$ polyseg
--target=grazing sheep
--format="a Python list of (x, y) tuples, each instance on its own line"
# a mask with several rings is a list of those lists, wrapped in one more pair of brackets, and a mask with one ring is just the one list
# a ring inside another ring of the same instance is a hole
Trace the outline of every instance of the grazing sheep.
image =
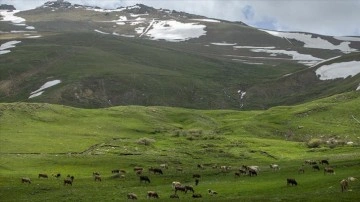
[(31, 182), (30, 178), (22, 178), (21, 181), (22, 183), (26, 183), (31, 184)]
[(73, 181), (70, 179), (64, 179), (64, 186), (67, 184), (72, 185)]
[(324, 170), (324, 175), (327, 173), (336, 175), (335, 174), (335, 173), (334, 169), (329, 167), (325, 167)]
[(349, 183), (347, 179), (344, 179), (340, 181), (341, 188), (342, 192), (346, 191), (348, 189), (349, 185)]
[(355, 181), (359, 179), (352, 177), (348, 177), (348, 179), (346, 180), (351, 181)]
[(320, 171), (320, 167), (317, 165), (313, 165), (312, 167), (314, 171), (316, 170)]
[(252, 176), (257, 176), (257, 171), (252, 169), (250, 169), (248, 170), (250, 178)]
[(115, 169), (110, 172), (112, 173), (120, 173), (120, 170), (119, 169)]
[(147, 194), (147, 198), (151, 198), (151, 197), (155, 198), (159, 198), (159, 195), (154, 191), (148, 191)]
[(175, 194), (177, 194), (177, 191), (181, 191), (185, 193), (187, 193), (187, 190), (185, 186), (178, 185), (180, 186), (175, 186)]
[(127, 196), (128, 199), (137, 200), (137, 195), (134, 193), (128, 193)]
[(208, 193), (211, 195), (217, 195), (218, 193), (216, 191), (209, 189), (208, 188)]
[(192, 198), (202, 198), (202, 195), (200, 194), (194, 194), (193, 193)]
[(220, 168), (222, 172), (226, 172), (230, 170), (231, 170), (231, 166), (220, 166)]
[(320, 160), (319, 162), (320, 164), (324, 164), (329, 165), (329, 164), (328, 160)]
[(274, 171), (279, 171), (280, 170), (279, 165), (275, 164), (270, 164), (270, 168)]
[(156, 168), (150, 167), (149, 170), (149, 172), (153, 172), (155, 175), (157, 173), (162, 175), (163, 173), (161, 169), (160, 168)]
[(94, 178), (95, 181), (100, 181), (101, 183), (102, 179), (101, 181), (101, 176), (99, 175), (95, 175)]
[(298, 183), (297, 183), (295, 179), (289, 178), (287, 180), (287, 185), (289, 185), (293, 186), (293, 185), (297, 186)]
[(146, 182), (150, 183), (150, 179), (146, 176), (140, 176), (140, 182), (144, 181), (146, 184)]
[(38, 178), (48, 178), (48, 175), (46, 174), (40, 174), (39, 173)]
[(62, 177), (61, 176), (61, 174), (59, 173), (51, 175), (54, 176), (56, 178)]
[(177, 181), (173, 181), (172, 184), (172, 189), (175, 189), (176, 186), (181, 186), (181, 183)]

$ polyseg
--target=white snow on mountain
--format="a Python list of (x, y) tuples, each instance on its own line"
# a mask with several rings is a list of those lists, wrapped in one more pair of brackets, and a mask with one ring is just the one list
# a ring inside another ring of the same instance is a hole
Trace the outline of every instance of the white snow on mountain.
[(319, 62), (320, 61), (324, 60), (323, 59), (315, 57), (311, 55), (298, 53), (297, 51), (278, 50), (268, 49), (251, 49), (252, 52), (260, 52), (269, 53), (271, 57), (272, 56), (277, 56), (278, 54), (282, 54), (286, 55), (291, 56), (293, 60), (296, 60), (301, 63), (309, 66)]
[(15, 44), (17, 44), (21, 42), (22, 41), (9, 41), (7, 42), (6, 42), (2, 44), (1, 43), (0, 50), (0, 55), (5, 54), (11, 52), (10, 50), (6, 50), (8, 49), (16, 47), (15, 46)]
[(206, 31), (204, 30), (206, 26), (204, 25), (199, 24), (195, 23), (184, 23), (173, 20), (166, 20), (164, 21), (156, 21), (150, 26), (148, 28), (144, 33), (148, 36), (153, 40), (164, 40), (174, 42), (178, 42), (187, 40), (193, 38), (198, 38), (201, 36), (206, 34)]
[(276, 47), (272, 46), (268, 47), (263, 47), (249, 46), (235, 46), (232, 48), (237, 49), (273, 49)]
[(352, 43), (348, 41), (344, 41), (339, 44), (340, 45), (335, 45), (328, 41), (319, 37), (313, 37), (313, 35), (304, 33), (298, 33), (282, 32), (266, 30), (261, 30), (260, 28), (260, 30), (268, 33), (274, 36), (281, 37), (287, 39), (293, 39), (304, 43), (304, 47), (309, 48), (325, 49), (334, 50), (339, 50), (345, 53), (351, 52), (353, 51), (357, 51), (357, 49), (356, 49), (349, 47), (350, 43)]
[(9, 21), (13, 23), (14, 24), (20, 24), (22, 23), (25, 27), (25, 24), (23, 24), (26, 20), (25, 19), (14, 15), (15, 14), (21, 11), (19, 10), (15, 10), (11, 11), (5, 10), (0, 10), (0, 15), (4, 17), (3, 18), (1, 21)]
[(360, 90), (360, 82), (359, 85), (356, 89), (356, 90)]
[(318, 76), (320, 80), (329, 80), (341, 78), (346, 78), (350, 76), (354, 76), (360, 73), (360, 61), (352, 61), (348, 62), (335, 63), (328, 65), (324, 65), (319, 68), (315, 71), (316, 75)]
[[(2, 20), (0, 20), (1, 21), (11, 22), (13, 25), (25, 27), (26, 30), (9, 31), (11, 32), (9, 33), (16, 33), (33, 32), (37, 32), (35, 31), (26, 31), (29, 30), (35, 30), (35, 27), (33, 26), (29, 26), (25, 24), (26, 19), (13, 15), (19, 12), (21, 11), (19, 10), (15, 10), (11, 11), (7, 10), (0, 10), (0, 16), (2, 16)], [(30, 38), (28, 37), (27, 37), (25, 38)], [(6, 52), (11, 52), (9, 51), (8, 51)], [(34, 36), (33, 38), (35, 38)]]
[(30, 93), (31, 94), (29, 98), (29, 99), (40, 95), (44, 92), (44, 90), (48, 88), (58, 84), (61, 83), (61, 80), (52, 80), (54, 81), (49, 81), (44, 84), (38, 89)]
[(225, 46), (233, 46), (237, 44), (238, 43), (227, 43), (225, 42), (217, 43), (213, 42), (215, 43), (211, 43), (212, 45)]
[(222, 21), (211, 19), (191, 19), (189, 20), (197, 21), (208, 22), (219, 23)]
[(360, 37), (352, 37), (340, 36), (336, 36), (338, 37), (333, 37), (336, 39), (342, 41), (360, 41)]
[(28, 98), (29, 99), (42, 95), (44, 92), (45, 91), (41, 91), (30, 95)]
[(150, 15), (148, 13), (142, 14), (136, 14), (130, 13), (130, 16), (133, 17), (145, 16)]
[(104, 32), (96, 29), (93, 31), (103, 34), (108, 34), (110, 33)]

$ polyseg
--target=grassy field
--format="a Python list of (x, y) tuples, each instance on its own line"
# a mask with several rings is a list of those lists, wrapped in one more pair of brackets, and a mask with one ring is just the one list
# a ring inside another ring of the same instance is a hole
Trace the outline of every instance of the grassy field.
[[(174, 192), (171, 187), (172, 181), (179, 181), (183, 184), (193, 185), (196, 193), (202, 194), (203, 199), (192, 199), (191, 194), (178, 193), (181, 201), (195, 200), (206, 201), (359, 201), (360, 181), (350, 182), (350, 190), (341, 194), (340, 180), (351, 176), (359, 179), (360, 159), (359, 120), (360, 109), (359, 92), (351, 92), (308, 103), (302, 105), (277, 107), (264, 111), (198, 110), (180, 108), (127, 106), (98, 109), (82, 109), (49, 104), (7, 103), (0, 103), (0, 201), (125, 201), (127, 192), (135, 192), (140, 200), (146, 200), (146, 191), (157, 191), (160, 197), (159, 201), (170, 201), (169, 196)], [(298, 168), (308, 159), (315, 160), (328, 159), (331, 167), (335, 169), (336, 175), (324, 175), (322, 164), (319, 171), (314, 171), (309, 165), (305, 165), (305, 174), (298, 174)], [(253, 177), (245, 176), (235, 177), (234, 173), (243, 165), (259, 165), (260, 169), (258, 176)], [(145, 167), (144, 174), (150, 177), (151, 184), (139, 183), (139, 177), (132, 171), (135, 166)], [(163, 175), (149, 173), (147, 169), (151, 167), (158, 167), (163, 163), (167, 163), (170, 169), (163, 169)], [(125, 169), (126, 173), (124, 178), (112, 178), (112, 169)], [(76, 177), (72, 186), (63, 186), (63, 180), (68, 174)], [(286, 186), (286, 178), (295, 178), (299, 186)], [(92, 172), (99, 172), (103, 178), (101, 182), (94, 182)], [(232, 170), (225, 172), (212, 166), (230, 165)], [(193, 174), (201, 174), (200, 183), (196, 187), (194, 183)], [(278, 164), (281, 169), (276, 172), (272, 171), (268, 165), (272, 163)], [(30, 177), (32, 184), (21, 184), (21, 177)], [(50, 179), (38, 179), (38, 173), (47, 173)], [(207, 193), (208, 189), (216, 190), (219, 194), (211, 196)], [(50, 175), (57, 173), (63, 174), (58, 180)], [(204, 169), (197, 168), (197, 164), (204, 164)], [(178, 172), (176, 168), (182, 168), (184, 172)]]

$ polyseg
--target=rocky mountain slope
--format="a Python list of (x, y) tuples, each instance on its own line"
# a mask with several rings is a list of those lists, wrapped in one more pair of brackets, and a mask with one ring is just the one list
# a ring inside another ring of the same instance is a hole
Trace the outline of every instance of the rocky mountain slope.
[(32, 10), (20, 11), (5, 8), (0, 11), (2, 17), (0, 37), (0, 102), (24, 101), (29, 102), (46, 102), (92, 108), (119, 105), (157, 105), (209, 109), (229, 108), (240, 109), (267, 108), (271, 106), (294, 104), (337, 93), (359, 89), (360, 77), (360, 37), (340, 37), (324, 36), (310, 33), (284, 32), (257, 29), (240, 22), (232, 22), (164, 9), (156, 9), (143, 5), (139, 5), (111, 10), (74, 4), (64, 1), (52, 1)]

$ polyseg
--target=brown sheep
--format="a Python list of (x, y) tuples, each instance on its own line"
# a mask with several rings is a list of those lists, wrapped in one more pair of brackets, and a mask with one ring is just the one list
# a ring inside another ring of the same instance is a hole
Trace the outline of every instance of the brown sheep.
[(151, 197), (155, 198), (159, 198), (159, 195), (154, 191), (148, 191), (147, 194), (147, 198), (151, 198)]
[(42, 173), (38, 175), (38, 178), (48, 178), (48, 175), (46, 174), (42, 174)]
[(342, 192), (346, 191), (348, 189), (349, 183), (347, 179), (344, 179), (340, 181), (341, 188)]
[(31, 182), (30, 178), (22, 178), (21, 181), (22, 183), (26, 183), (31, 184)]

